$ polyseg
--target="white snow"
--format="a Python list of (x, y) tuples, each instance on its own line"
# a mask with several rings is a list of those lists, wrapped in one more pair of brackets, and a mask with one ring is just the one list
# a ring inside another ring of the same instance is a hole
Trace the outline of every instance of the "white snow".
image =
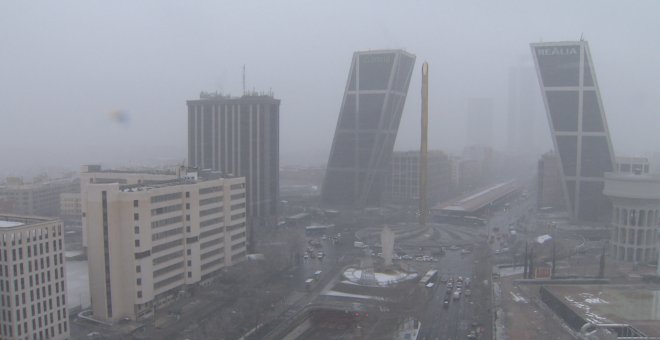
[(331, 290), (320, 294), (322, 295), (335, 296), (344, 297), (348, 297), (360, 299), (367, 299), (374, 300), (385, 301), (385, 298), (377, 296), (371, 296), (367, 295), (355, 294), (340, 292)]
[[(417, 277), (417, 273), (408, 273), (397, 271), (390, 273), (374, 272), (375, 283), (379, 286), (386, 286), (400, 282), (413, 279)], [(343, 274), (346, 279), (352, 282), (357, 283), (361, 280), (363, 270), (354, 268), (347, 268)]]

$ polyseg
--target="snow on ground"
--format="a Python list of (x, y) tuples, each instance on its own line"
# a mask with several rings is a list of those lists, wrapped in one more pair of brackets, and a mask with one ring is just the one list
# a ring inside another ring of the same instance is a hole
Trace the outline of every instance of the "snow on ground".
[(524, 273), (524, 268), (522, 267), (508, 267), (504, 268), (499, 268), (499, 276), (504, 277), (516, 275)]
[[(417, 277), (417, 273), (409, 273), (398, 271), (395, 271), (386, 273), (380, 272), (375, 272), (374, 275), (377, 286), (386, 286), (400, 282), (413, 279)], [(344, 277), (350, 281), (356, 283), (360, 281), (362, 276), (362, 270), (354, 268), (347, 268), (343, 274)]]
[(90, 296), (88, 278), (88, 265), (87, 261), (66, 261), (66, 266), (67, 302), (67, 307), (70, 309), (82, 305), (83, 309), (90, 306)]
[(68, 258), (76, 257), (83, 254), (83, 252), (81, 251), (65, 251), (65, 257)]
[(374, 300), (385, 301), (385, 298), (376, 296), (364, 295), (347, 293), (330, 290), (321, 294), (322, 295), (335, 296), (344, 297), (348, 297), (360, 299), (369, 299)]

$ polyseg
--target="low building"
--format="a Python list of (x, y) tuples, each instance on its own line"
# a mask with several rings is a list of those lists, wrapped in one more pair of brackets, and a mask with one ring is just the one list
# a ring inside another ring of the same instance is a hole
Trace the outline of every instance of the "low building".
[(658, 224), (660, 220), (660, 174), (610, 173), (606, 173), (603, 193), (611, 200), (613, 207), (611, 222), (611, 255), (615, 260), (634, 263), (648, 263), (657, 261), (657, 244)]
[(625, 173), (646, 174), (650, 173), (650, 164), (648, 158), (644, 157), (616, 157), (616, 172), (621, 173)]
[(0, 289), (0, 339), (56, 339), (69, 339), (69, 328), (67, 308), (63, 231), (63, 225), (61, 221), (42, 218), (13, 215), (0, 215), (0, 283), (4, 282)]
[(222, 269), (245, 260), (246, 256), (246, 217), (245, 178), (222, 178), (218, 172), (182, 172), (175, 179), (136, 184), (102, 183), (87, 183), (85, 196), (90, 292), (94, 317), (103, 320), (140, 319), (152, 315), (154, 309), (172, 301), (181, 293), (218, 275)]

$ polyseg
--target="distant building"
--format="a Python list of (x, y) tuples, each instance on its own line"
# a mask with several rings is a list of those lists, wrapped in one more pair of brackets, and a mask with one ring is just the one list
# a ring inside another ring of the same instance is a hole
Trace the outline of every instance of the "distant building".
[(538, 162), (538, 182), (537, 203), (539, 208), (550, 207), (557, 209), (565, 209), (565, 203), (562, 188), (563, 188), (560, 174), (561, 170), (561, 166), (558, 155), (553, 152), (545, 153)]
[(13, 215), (0, 215), (0, 269), (0, 282), (4, 282), (4, 288), (0, 287), (0, 296), (3, 300), (0, 304), (0, 338), (9, 340), (38, 339), (51, 339), (60, 340), (69, 339), (69, 317), (67, 309), (66, 283), (64, 253), (63, 226), (61, 221), (42, 218)]
[[(386, 201), (401, 204), (415, 204), (419, 198), (419, 169), (420, 155), (419, 151), (397, 151), (392, 154), (390, 165), (390, 169), (384, 187), (384, 197)], [(448, 156), (443, 152), (439, 150), (431, 150), (428, 155), (428, 192), (430, 204), (438, 203), (440, 200), (448, 198), (451, 187), (451, 165)]]
[(72, 223), (81, 223), (82, 213), (81, 197), (80, 193), (61, 193), (60, 196), (60, 216), (62, 220)]
[(324, 206), (354, 209), (381, 205), (383, 187), (395, 141), (416, 57), (402, 50), (374, 50), (354, 53), (327, 167), (321, 193), (321, 201)]
[(574, 220), (590, 222), (602, 222), (605, 217), (610, 215), (611, 205), (609, 201), (603, 194), (604, 181), (603, 174), (614, 170), (615, 163), (613, 150), (588, 45), (587, 41), (573, 41), (569, 42), (559, 42), (530, 44), (535, 62), (555, 149), (560, 157), (563, 190), (569, 213)]
[(657, 250), (658, 225), (660, 221), (660, 174), (606, 173), (604, 193), (612, 201), (613, 209), (611, 216), (612, 235), (610, 240), (611, 254), (615, 260), (636, 263), (649, 263), (658, 261)]
[(476, 145), (488, 147), (493, 147), (493, 101), (489, 98), (469, 98), (467, 104), (467, 145)]
[(246, 219), (245, 178), (220, 178), (219, 173), (205, 172), (182, 172), (176, 179), (135, 184), (103, 183), (87, 184), (85, 197), (90, 288), (93, 316), (102, 320), (140, 319), (152, 315), (153, 309), (170, 302), (182, 292), (217, 275), (222, 269), (245, 260), (246, 256)]
[(0, 187), (0, 197), (5, 197), (6, 201), (11, 202), (11, 210), (5, 212), (14, 214), (35, 216), (58, 217), (60, 213), (60, 193), (78, 192), (78, 184), (76, 180), (69, 178), (38, 181), (34, 181), (31, 183), (26, 183), (20, 178), (9, 178), (6, 184)]
[(275, 98), (270, 94), (247, 93), (240, 97), (231, 97), (218, 94), (202, 93), (200, 99), (187, 101), (188, 111), (188, 165), (201, 169), (210, 169), (231, 175), (245, 177), (246, 180), (249, 226), (276, 226), (278, 218), (279, 190), (279, 152), (280, 100)]

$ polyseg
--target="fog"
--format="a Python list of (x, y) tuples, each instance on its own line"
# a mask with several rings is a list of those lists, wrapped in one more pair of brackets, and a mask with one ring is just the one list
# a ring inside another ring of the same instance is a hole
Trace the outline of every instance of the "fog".
[[(503, 151), (506, 145), (507, 97), (507, 77), (510, 67), (530, 62), (530, 42), (585, 39), (589, 42), (616, 154), (638, 155), (653, 152), (660, 143), (658, 109), (660, 105), (660, 40), (659, 1), (556, 1), (541, 5), (531, 1), (486, 2), (374, 1), (193, 2), (169, 1), (111, 2), (65, 1), (39, 3), (10, 1), (0, 3), (0, 153), (3, 175), (33, 173), (52, 166), (75, 170), (80, 163), (98, 162), (122, 165), (185, 160), (186, 154), (186, 99), (197, 99), (200, 91), (217, 91), (239, 96), (242, 91), (242, 69), (245, 64), (247, 89), (273, 92), (281, 101), (281, 164), (321, 164), (327, 161), (352, 55), (355, 50), (402, 48), (418, 56), (395, 148), (403, 151), (419, 147), (420, 69), (423, 60), (430, 63), (430, 148), (459, 152), (465, 144), (467, 98), (480, 97), (493, 99), (494, 147)], [(552, 148), (544, 110), (540, 109), (533, 121), (538, 152)], [(120, 110), (124, 121), (111, 115)]]

